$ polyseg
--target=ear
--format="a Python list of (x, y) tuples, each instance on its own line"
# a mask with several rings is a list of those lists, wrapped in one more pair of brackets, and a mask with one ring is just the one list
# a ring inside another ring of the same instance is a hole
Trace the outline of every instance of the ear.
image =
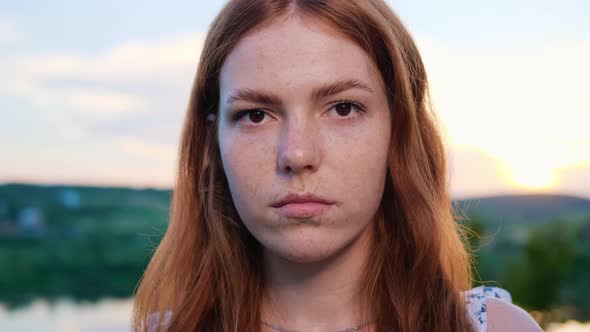
[(509, 332), (515, 331), (528, 332), (542, 332), (543, 330), (528, 312), (521, 308), (511, 303), (499, 298), (486, 298), (487, 307), (488, 331)]

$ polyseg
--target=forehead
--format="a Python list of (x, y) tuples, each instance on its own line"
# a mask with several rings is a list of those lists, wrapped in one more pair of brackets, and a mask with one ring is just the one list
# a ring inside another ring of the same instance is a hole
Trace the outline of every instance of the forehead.
[(367, 83), (371, 88), (376, 89), (381, 85), (381, 79), (376, 68), (366, 52), (353, 41), (322, 26), (292, 16), (286, 19), (277, 21), (244, 37), (230, 53), (221, 70), (220, 79), (221, 97), (227, 96), (234, 89), (242, 88), (271, 90), (286, 93), (307, 92), (317, 85), (341, 79), (357, 79)]

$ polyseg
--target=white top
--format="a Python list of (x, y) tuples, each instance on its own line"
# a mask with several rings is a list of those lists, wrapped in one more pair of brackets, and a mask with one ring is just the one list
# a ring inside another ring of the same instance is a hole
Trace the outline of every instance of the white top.
[[(475, 324), (479, 332), (487, 332), (488, 325), (487, 322), (487, 304), (486, 299), (491, 298), (499, 299), (512, 304), (512, 298), (510, 294), (507, 290), (498, 287), (484, 286), (479, 286), (466, 291), (462, 292), (465, 296), (468, 314)], [(158, 314), (157, 312), (149, 314), (147, 323), (149, 332), (155, 331), (159, 321)], [(169, 322), (172, 312), (167, 310), (161, 325), (166, 326)]]

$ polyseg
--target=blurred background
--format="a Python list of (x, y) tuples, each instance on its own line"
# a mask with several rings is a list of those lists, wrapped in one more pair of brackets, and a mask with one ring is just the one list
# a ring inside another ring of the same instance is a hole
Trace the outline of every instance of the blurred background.
[[(202, 44), (208, 27), (225, 1), (30, 1), (0, 1), (0, 331), (129, 332), (132, 294), (145, 267), (166, 228), (181, 125)], [(441, 119), (449, 149), (451, 188), (456, 208), (465, 216), (463, 222), (473, 229), (475, 279), (481, 284), (503, 287), (510, 291), (516, 304), (526, 309), (549, 331), (590, 331), (590, 100), (588, 94), (590, 71), (590, 2), (584, 0), (410, 1), (390, 1), (416, 40), (430, 77), (434, 104)]]

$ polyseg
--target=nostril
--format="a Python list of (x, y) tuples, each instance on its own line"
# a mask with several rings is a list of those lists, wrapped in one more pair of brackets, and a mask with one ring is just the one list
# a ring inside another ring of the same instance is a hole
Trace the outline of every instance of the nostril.
[(312, 172), (316, 170), (320, 161), (318, 147), (314, 145), (316, 143), (309, 140), (302, 140), (298, 139), (297, 141), (293, 140), (283, 143), (285, 144), (279, 147), (278, 156), (278, 167), (282, 173), (289, 173)]

